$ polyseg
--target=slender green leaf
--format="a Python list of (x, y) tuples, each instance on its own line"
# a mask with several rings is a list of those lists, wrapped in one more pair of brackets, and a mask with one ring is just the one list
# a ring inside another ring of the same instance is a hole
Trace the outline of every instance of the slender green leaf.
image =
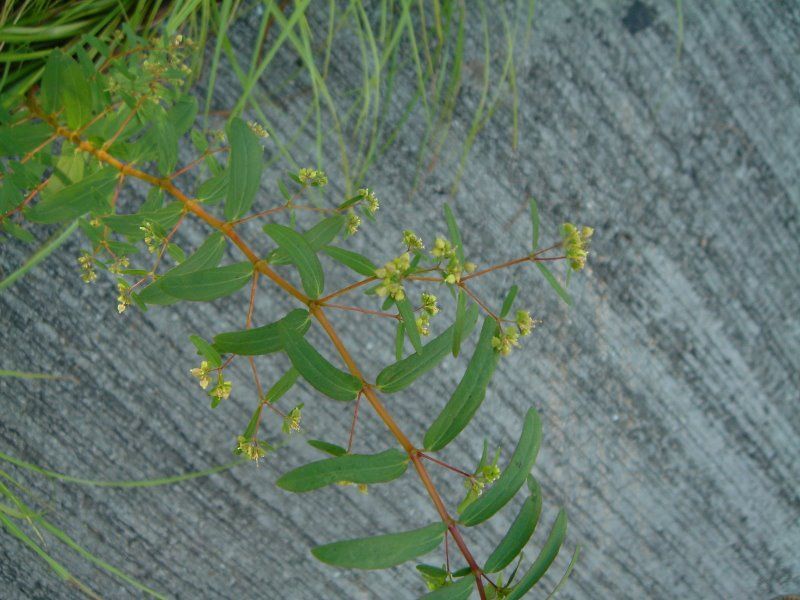
[(327, 454), (337, 457), (347, 454), (347, 451), (344, 447), (320, 440), (311, 439), (306, 442), (313, 447)]
[(476, 500), (466, 508), (461, 515), (460, 522), (467, 526), (474, 526), (487, 520), (504, 506), (516, 493), (523, 484), (529, 472), (535, 461), (541, 442), (541, 422), (535, 409), (531, 408), (527, 411), (524, 421), (521, 436), (509, 463), (498, 480)]
[(509, 313), (513, 305), (515, 299), (518, 292), (518, 285), (512, 285), (507, 294), (505, 298), (499, 316), (504, 319)]
[(218, 352), (249, 356), (269, 354), (283, 350), (278, 323), (283, 323), (300, 335), (304, 335), (310, 326), (310, 319), (307, 311), (302, 309), (295, 309), (290, 312), (279, 321), (256, 328), (218, 334), (214, 338), (214, 347)]
[(74, 130), (78, 129), (90, 119), (92, 110), (92, 98), (91, 89), (78, 63), (60, 50), (54, 50), (48, 59), (43, 75), (42, 86), (43, 100), (43, 109), (48, 112), (54, 112), (62, 109), (69, 128)]
[(425, 527), (405, 532), (337, 542), (313, 548), (311, 553), (319, 560), (330, 565), (348, 568), (367, 569), (383, 569), (392, 567), (432, 551), (441, 544), (446, 528), (445, 523), (435, 523)]
[(425, 448), (431, 450), (440, 450), (456, 437), (467, 425), (484, 399), (487, 387), (498, 361), (498, 354), (492, 346), (492, 340), (497, 330), (497, 324), (492, 317), (486, 316), (478, 342), (462, 379), (448, 402), (426, 433), (424, 439)]
[(395, 342), (395, 357), (396, 361), (400, 361), (403, 357), (404, 346), (405, 338), (405, 325), (402, 321), (398, 321), (396, 329)]
[(532, 226), (532, 249), (534, 252), (538, 248), (539, 242), (539, 227), (540, 223), (537, 204), (535, 199), (531, 196), (530, 201), (530, 211)]
[(296, 381), (299, 374), (295, 368), (291, 367), (267, 392), (262, 400), (258, 405), (252, 415), (243, 435), (246, 439), (251, 439), (254, 435), (258, 426), (265, 403), (273, 403), (289, 391)]
[(581, 546), (577, 545), (574, 551), (567, 568), (556, 586), (548, 596), (546, 600), (549, 600), (555, 596), (564, 586), (569, 578), (580, 555), (581, 550)]
[(508, 600), (519, 600), (537, 583), (546, 572), (553, 562), (558, 554), (566, 535), (567, 525), (567, 518), (565, 510), (561, 508), (546, 541), (533, 565), (524, 574), (507, 599)]
[(305, 293), (312, 298), (318, 298), (324, 288), (324, 276), (322, 266), (312, 247), (301, 235), (289, 227), (275, 223), (269, 223), (262, 228), (279, 246), (289, 257), (298, 270)]
[(572, 304), (572, 300), (568, 293), (557, 280), (547, 266), (540, 262), (535, 262), (536, 265), (554, 290), (562, 299), (566, 304), (570, 305)]
[(467, 297), (463, 289), (459, 289), (458, 294), (455, 320), (453, 328), (453, 336), (452, 353), (455, 358), (459, 355), (465, 321)]
[(238, 118), (232, 118), (229, 129), (230, 151), (228, 171), (230, 183), (225, 204), (224, 215), (227, 220), (234, 220), (239, 218), (250, 210), (260, 185), (260, 180), (263, 167), (263, 149), (257, 137), (249, 128), (245, 122)]
[[(318, 253), (327, 244), (334, 240), (342, 229), (346, 220), (345, 215), (336, 215), (321, 220), (310, 229), (301, 235), (306, 240), (313, 251)], [(290, 264), (292, 260), (284, 249), (278, 248), (269, 255), (267, 260), (270, 264), (277, 265)]]
[(0, 292), (14, 283), (41, 262), (68, 239), (78, 226), (78, 220), (75, 220), (57, 232), (35, 252), (28, 258), (24, 264), (0, 281)]
[(413, 308), (408, 298), (405, 297), (401, 300), (396, 300), (395, 303), (403, 320), (405, 326), (405, 330), (414, 348), (417, 353), (422, 353), (423, 348), (419, 332), (417, 327)]
[(532, 494), (525, 500), (516, 518), (509, 528), (506, 534), (487, 560), (483, 570), (488, 573), (492, 573), (500, 571), (506, 567), (518, 556), (534, 533), (542, 509), (542, 497), (539, 485), (533, 477), (528, 475), (528, 485)]
[(26, 217), (32, 221), (43, 223), (53, 223), (76, 218), (88, 212), (106, 212), (111, 207), (109, 203), (118, 181), (118, 172), (112, 167), (103, 168), (75, 183), (64, 187), (56, 193), (39, 202), (25, 211)]
[(160, 287), (166, 294), (182, 300), (197, 301), (211, 301), (231, 294), (239, 290), (251, 279), (253, 271), (252, 263), (247, 261), (225, 266), (199, 270), (184, 274), (173, 274), (164, 276), (160, 281)]
[(472, 593), (475, 582), (474, 574), (470, 574), (422, 596), (419, 600), (468, 600)]
[[(376, 380), (376, 384), (384, 393), (393, 393), (404, 389), (410, 385), (417, 379), (438, 365), (452, 349), (453, 325), (423, 347), (422, 353), (414, 353), (384, 368), (379, 374)], [(463, 338), (466, 338), (475, 326), (478, 315), (478, 308), (474, 304), (467, 312)]]
[(326, 255), (354, 271), (359, 274), (369, 277), (373, 277), (377, 268), (369, 259), (358, 253), (333, 246), (325, 246), (320, 250)]
[(229, 187), (230, 173), (226, 170), (219, 174), (213, 176), (201, 183), (196, 192), (197, 198), (201, 201), (207, 204), (215, 204), (225, 198)]
[(453, 213), (449, 204), (445, 203), (444, 206), (444, 213), (448, 228), (450, 240), (453, 244), (456, 251), (456, 255), (461, 263), (464, 263), (465, 258), (461, 236)]
[(46, 123), (23, 123), (15, 126), (4, 126), (0, 127), (0, 156), (21, 156), (33, 150), (39, 146), (44, 142), (53, 134), (53, 130)]
[(203, 356), (209, 363), (211, 367), (216, 368), (220, 367), (222, 364), (221, 358), (217, 350), (210, 344), (200, 336), (194, 335), (189, 335), (190, 340), (196, 348), (199, 355)]
[(280, 338), (285, 350), (293, 365), (308, 383), (324, 394), (336, 400), (343, 401), (349, 401), (355, 399), (362, 387), (362, 383), (360, 379), (335, 367), (329, 362), (307, 341), (298, 332), (279, 321)]
[(360, 484), (371, 484), (391, 481), (403, 475), (407, 469), (409, 458), (405, 452), (397, 449), (391, 449), (380, 453), (369, 455), (349, 454), (317, 461), (304, 465), (285, 474), (278, 479), (276, 484), (283, 489), (297, 493), (312, 491), (337, 482), (344, 481)]

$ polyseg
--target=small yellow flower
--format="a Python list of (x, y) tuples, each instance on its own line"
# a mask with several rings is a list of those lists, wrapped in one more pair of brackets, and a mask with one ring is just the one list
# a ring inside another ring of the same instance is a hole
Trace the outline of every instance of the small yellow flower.
[(200, 385), (202, 389), (206, 389), (211, 382), (210, 373), (210, 369), (208, 361), (201, 361), (200, 367), (194, 368), (190, 370), (190, 374), (198, 379)]
[(301, 413), (304, 404), (300, 404), (292, 409), (283, 419), (282, 429), (283, 433), (287, 434), (300, 431)]
[(256, 135), (261, 138), (267, 138), (269, 135), (268, 131), (259, 123), (255, 121), (248, 122), (248, 126), (252, 132)]
[(221, 400), (226, 399), (230, 396), (232, 386), (231, 382), (220, 379), (216, 386), (211, 390), (210, 395)]
[(410, 251), (419, 250), (424, 250), (424, 245), (422, 239), (418, 236), (411, 230), (403, 230), (403, 244), (407, 246)]
[(297, 175), (298, 178), (303, 185), (308, 185), (316, 187), (320, 187), (326, 185), (328, 181), (325, 171), (308, 168), (301, 168)]
[(353, 235), (357, 233), (358, 229), (362, 222), (360, 217), (353, 213), (349, 213), (346, 228), (348, 235)]
[(428, 313), (424, 313), (415, 320), (416, 326), (418, 331), (420, 335), (424, 336), (428, 336), (430, 333), (429, 325), (430, 317)]
[(516, 314), (516, 323), (520, 333), (523, 337), (529, 335), (533, 330), (538, 322), (532, 318), (529, 311), (518, 310)]
[(363, 199), (366, 203), (366, 210), (370, 215), (374, 215), (380, 207), (380, 204), (374, 192), (367, 188), (363, 188), (358, 191), (358, 193)]
[(437, 297), (431, 294), (423, 292), (421, 298), (422, 308), (431, 316), (435, 316), (440, 310), (437, 304)]
[(266, 454), (265, 450), (259, 442), (253, 438), (249, 439), (241, 435), (237, 437), (237, 443), (236, 454), (244, 454), (249, 459), (258, 463), (259, 459), (263, 458)]
[(573, 270), (578, 271), (584, 268), (589, 253), (588, 250), (589, 242), (594, 232), (593, 228), (584, 226), (579, 230), (573, 223), (566, 223), (562, 225), (562, 243), (569, 265)]
[(496, 336), (492, 337), (492, 345), (494, 349), (502, 355), (506, 356), (510, 354), (514, 347), (519, 346), (519, 334), (517, 329), (513, 327), (509, 327)]
[(434, 247), (431, 251), (431, 255), (437, 258), (450, 258), (455, 255), (455, 250), (450, 242), (444, 238), (440, 237), (437, 237), (434, 243)]

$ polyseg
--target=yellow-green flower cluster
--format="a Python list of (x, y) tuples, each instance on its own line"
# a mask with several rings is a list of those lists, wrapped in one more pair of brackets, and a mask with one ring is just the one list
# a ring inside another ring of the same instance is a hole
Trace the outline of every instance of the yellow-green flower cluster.
[(202, 389), (206, 389), (210, 383), (211, 379), (210, 375), (211, 369), (207, 361), (202, 361), (199, 367), (190, 370), (190, 374), (199, 380), (199, 383)]
[(288, 413), (284, 417), (282, 425), (282, 430), (284, 434), (289, 434), (300, 431), (301, 413), (304, 404), (300, 404), (295, 407)]
[(377, 295), (381, 297), (389, 296), (395, 300), (402, 300), (406, 297), (402, 283), (404, 272), (410, 268), (410, 254), (406, 252), (396, 258), (386, 263), (383, 267), (376, 270), (375, 274), (377, 278), (382, 279), (382, 283), (376, 290)]
[(118, 312), (121, 314), (126, 310), (127, 306), (131, 306), (130, 290), (130, 286), (126, 282), (121, 280), (122, 281), (118, 281), (117, 286), (119, 294), (117, 298), (118, 305), (117, 306)]
[(519, 346), (519, 330), (515, 327), (508, 327), (503, 330), (497, 335), (492, 338), (492, 345), (496, 352), (499, 352), (501, 355), (506, 356), (510, 354), (514, 347)]
[(484, 487), (493, 483), (500, 477), (501, 471), (497, 465), (499, 454), (497, 454), (492, 464), (484, 465), (479, 468), (475, 475), (465, 481), (465, 485), (468, 490), (467, 495), (458, 508), (460, 513), (470, 504), (482, 494)]
[(122, 271), (130, 266), (130, 262), (128, 258), (124, 256), (119, 256), (121, 257), (116, 257), (112, 264), (108, 268), (109, 272), (119, 275)]
[(94, 282), (97, 278), (97, 274), (94, 265), (94, 260), (92, 256), (86, 252), (84, 252), (78, 257), (77, 261), (81, 268), (81, 279), (86, 283)]
[(320, 187), (325, 185), (328, 183), (328, 179), (324, 171), (308, 168), (301, 168), (298, 173), (297, 176), (300, 182), (304, 185), (316, 187)]
[(361, 218), (353, 212), (351, 211), (348, 216), (348, 219), (346, 225), (346, 230), (349, 235), (354, 235), (358, 230), (362, 222)]
[(215, 387), (211, 390), (210, 395), (215, 398), (219, 400), (227, 399), (230, 395), (232, 388), (232, 382), (224, 380), (220, 373), (219, 379)]
[(367, 484), (360, 483), (356, 484), (350, 481), (343, 480), (336, 482), (336, 486), (337, 485), (345, 487), (355, 485), (360, 493), (364, 494), (368, 494), (368, 488)]
[(520, 335), (524, 337), (531, 333), (539, 321), (532, 318), (529, 311), (518, 310), (516, 314), (516, 322)]
[(380, 207), (380, 204), (374, 192), (367, 188), (359, 189), (358, 193), (362, 198), (366, 205), (365, 209), (370, 215), (374, 215)]
[(237, 447), (235, 453), (238, 454), (243, 454), (249, 459), (258, 463), (259, 459), (263, 458), (266, 454), (266, 450), (264, 448), (257, 440), (240, 435), (241, 436), (237, 436)]
[(269, 135), (268, 131), (259, 123), (255, 121), (249, 121), (248, 124), (249, 129), (256, 135), (261, 138), (267, 138)]
[(421, 296), (422, 309), (429, 315), (434, 316), (439, 313), (439, 308), (437, 304), (437, 298), (435, 295), (423, 292)]
[(562, 225), (563, 246), (569, 265), (573, 270), (578, 271), (584, 268), (588, 252), (589, 241), (593, 234), (593, 228), (585, 226), (579, 229), (573, 223), (566, 223)]
[(430, 333), (430, 315), (424, 311), (415, 321), (417, 329), (420, 335), (424, 336), (428, 336)]
[(403, 230), (403, 244), (407, 247), (409, 251), (415, 251), (424, 249), (424, 245), (422, 239), (418, 236), (411, 230)]
[(156, 226), (151, 221), (145, 221), (139, 228), (144, 234), (144, 242), (150, 253), (155, 253), (159, 248), (162, 241), (162, 237), (159, 232), (156, 231)]
[(445, 283), (454, 284), (460, 282), (463, 272), (470, 273), (476, 269), (476, 265), (471, 262), (466, 262), (462, 265), (457, 257), (455, 248), (449, 240), (438, 236), (434, 242), (434, 246), (430, 254), (441, 261), (448, 261), (443, 269)]

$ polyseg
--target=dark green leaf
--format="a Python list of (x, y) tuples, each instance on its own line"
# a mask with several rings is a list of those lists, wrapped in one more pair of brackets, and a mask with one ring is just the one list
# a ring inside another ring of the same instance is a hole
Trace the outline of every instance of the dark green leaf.
[(539, 217), (537, 204), (535, 199), (531, 196), (530, 203), (530, 210), (532, 226), (532, 250), (534, 251), (538, 248), (539, 240)]
[(307, 241), (300, 234), (288, 227), (275, 223), (269, 223), (262, 228), (270, 236), (289, 257), (290, 261), (295, 265), (300, 275), (303, 288), (306, 294), (312, 298), (318, 298), (324, 288), (324, 276), (322, 266), (314, 251)]
[(320, 440), (311, 439), (306, 442), (313, 447), (327, 454), (338, 457), (347, 454), (347, 450), (341, 446)]
[(229, 295), (239, 290), (251, 280), (253, 271), (252, 263), (246, 261), (226, 266), (199, 270), (184, 274), (169, 274), (159, 280), (159, 286), (164, 293), (182, 300), (207, 302)]
[(46, 112), (55, 112), (62, 109), (68, 125), (73, 130), (78, 129), (90, 119), (92, 107), (92, 97), (91, 88), (87, 83), (84, 73), (76, 61), (59, 50), (54, 50), (49, 56), (43, 73), (42, 84), (43, 107)]
[(178, 99), (168, 112), (168, 117), (174, 128), (177, 135), (182, 136), (192, 128), (198, 109), (198, 103), (196, 97), (189, 95), (185, 95)]
[(473, 590), (475, 582), (474, 575), (470, 574), (464, 577), (426, 594), (421, 597), (420, 600), (468, 600)]
[(144, 221), (149, 221), (158, 225), (164, 229), (168, 229), (175, 225), (182, 214), (183, 206), (181, 202), (175, 201), (163, 207), (150, 211), (141, 211), (135, 214), (117, 215), (110, 215), (102, 218), (103, 223), (116, 233), (119, 233), (133, 239), (138, 240), (144, 238), (144, 233), (139, 229), (142, 225)]
[(348, 454), (309, 463), (282, 475), (275, 484), (288, 491), (299, 493), (311, 491), (337, 482), (344, 481), (360, 484), (371, 484), (391, 481), (403, 475), (407, 469), (409, 458), (405, 452), (393, 448), (380, 453), (371, 455)]
[(463, 289), (459, 289), (458, 294), (455, 320), (453, 328), (453, 336), (452, 353), (455, 358), (459, 355), (464, 326), (466, 313), (466, 306), (467, 298)]
[(550, 270), (542, 262), (537, 262), (535, 263), (546, 279), (551, 286), (566, 304), (571, 305), (572, 303), (571, 298), (564, 288), (560, 284)]
[(53, 223), (76, 218), (88, 212), (107, 212), (110, 208), (110, 200), (118, 183), (118, 172), (113, 168), (108, 167), (100, 170), (71, 185), (64, 187), (56, 193), (25, 211), (26, 217), (33, 221), (43, 223)]
[(574, 551), (566, 570), (556, 586), (551, 593), (547, 596), (547, 600), (549, 600), (555, 596), (564, 586), (569, 578), (576, 564), (580, 554), (581, 546), (577, 545)]
[(566, 535), (567, 525), (567, 519), (565, 510), (561, 508), (546, 541), (533, 565), (524, 574), (507, 599), (508, 600), (519, 600), (539, 581), (553, 562), (558, 554)]
[(324, 394), (336, 400), (347, 401), (355, 399), (362, 387), (362, 383), (360, 379), (335, 367), (329, 362), (308, 342), (298, 332), (287, 325), (279, 321), (280, 338), (285, 350), (293, 365), (308, 383)]
[(211, 177), (202, 183), (198, 188), (196, 194), (198, 199), (207, 204), (215, 204), (225, 198), (228, 187), (230, 174), (227, 170), (221, 173)]
[(23, 202), (24, 198), (23, 192), (13, 183), (5, 179), (0, 186), (0, 213), (4, 213), (18, 206)]
[(5, 232), (19, 240), (25, 243), (30, 243), (36, 240), (34, 236), (29, 232), (18, 224), (10, 219), (5, 219), (2, 223), (2, 227)]
[(196, 348), (199, 355), (203, 356), (209, 363), (211, 367), (216, 368), (220, 367), (222, 364), (221, 358), (218, 352), (204, 339), (196, 335), (189, 335), (190, 340)]
[(473, 526), (483, 522), (500, 510), (516, 493), (523, 484), (529, 472), (535, 461), (541, 442), (541, 422), (535, 409), (531, 408), (527, 411), (523, 424), (521, 436), (509, 463), (498, 480), (476, 500), (466, 508), (461, 515), (460, 522), (467, 526)]
[(447, 404), (425, 434), (424, 443), (425, 448), (431, 450), (439, 450), (455, 438), (467, 425), (484, 399), (487, 386), (494, 371), (499, 356), (492, 346), (492, 339), (497, 330), (497, 325), (492, 317), (486, 316), (478, 342), (463, 377)]
[[(274, 403), (289, 391), (295, 383), (299, 375), (298, 371), (292, 366), (267, 392), (263, 400), (266, 403)], [(292, 313), (290, 312), (283, 320), (287, 320)]]
[(453, 244), (456, 251), (456, 255), (461, 263), (464, 264), (464, 251), (461, 237), (455, 218), (449, 204), (445, 203), (444, 206), (444, 213), (448, 228), (450, 240)]
[[(414, 353), (403, 359), (383, 369), (377, 377), (376, 384), (384, 393), (393, 393), (404, 389), (410, 385), (418, 378), (437, 366), (452, 349), (453, 325), (423, 347), (423, 353)], [(473, 305), (467, 312), (463, 338), (467, 337), (474, 327), (478, 316), (478, 307)]]
[(402, 359), (403, 355), (405, 336), (404, 330), (405, 326), (402, 321), (398, 321), (396, 330), (395, 341), (395, 357), (398, 362)]
[(403, 320), (405, 326), (405, 330), (416, 352), (421, 353), (423, 348), (419, 332), (416, 323), (414, 310), (408, 298), (404, 298), (401, 300), (396, 300), (395, 303)]
[(369, 259), (358, 253), (333, 246), (325, 246), (320, 250), (326, 255), (354, 271), (359, 274), (369, 277), (373, 277), (377, 268)]
[(499, 316), (504, 319), (509, 313), (513, 305), (515, 299), (518, 292), (518, 288), (516, 285), (512, 285), (507, 294), (505, 298)]
[(47, 125), (43, 123), (35, 123), (27, 122), (12, 127), (7, 125), (0, 127), (0, 156), (18, 156), (20, 157), (36, 148), (44, 142), (53, 134), (53, 130)]
[(336, 542), (312, 549), (312, 553), (318, 560), (334, 566), (363, 569), (383, 569), (392, 567), (432, 551), (441, 544), (446, 528), (445, 523), (435, 523), (425, 527), (405, 532)]
[[(318, 252), (327, 244), (333, 240), (341, 230), (346, 219), (345, 215), (336, 215), (321, 220), (310, 229), (301, 235), (306, 240), (313, 251)], [(290, 264), (292, 260), (284, 249), (280, 248), (272, 252), (267, 259), (270, 264), (277, 265)]]
[(302, 309), (295, 309), (287, 314), (279, 321), (270, 324), (255, 328), (219, 334), (214, 337), (214, 348), (221, 353), (228, 353), (249, 356), (269, 354), (283, 349), (279, 328), (279, 323), (283, 323), (289, 328), (295, 331), (300, 335), (304, 335), (310, 326), (310, 319), (307, 311)]
[(499, 544), (486, 561), (484, 568), (485, 572), (491, 573), (500, 571), (510, 564), (521, 552), (534, 532), (541, 512), (542, 504), (542, 495), (538, 484), (534, 478), (528, 475), (528, 484), (532, 495), (525, 500), (516, 518)]
[(260, 180), (263, 167), (263, 150), (256, 135), (249, 128), (245, 122), (238, 118), (234, 118), (231, 122), (228, 133), (231, 147), (228, 167), (230, 184), (228, 190), (224, 211), (225, 218), (230, 221), (241, 217), (250, 210), (260, 185)]

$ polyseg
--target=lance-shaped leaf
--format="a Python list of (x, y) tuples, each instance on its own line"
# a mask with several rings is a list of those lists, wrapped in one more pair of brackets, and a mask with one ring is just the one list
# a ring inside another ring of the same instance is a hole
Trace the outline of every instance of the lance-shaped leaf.
[(304, 465), (281, 476), (276, 483), (281, 488), (292, 492), (301, 493), (315, 490), (340, 481), (346, 481), (358, 484), (371, 484), (391, 481), (403, 475), (407, 469), (409, 458), (405, 452), (397, 449), (391, 449), (380, 453), (371, 455), (349, 454), (317, 461)]
[(193, 272), (216, 267), (221, 259), (226, 245), (226, 240), (223, 234), (216, 232), (205, 240), (197, 250), (183, 262), (169, 270), (162, 278), (153, 282), (144, 288), (138, 295), (138, 299), (147, 304), (165, 305), (172, 304), (178, 299), (166, 294), (160, 286), (164, 278), (171, 276), (188, 274)]
[(500, 571), (509, 565), (520, 553), (534, 532), (541, 512), (542, 504), (541, 490), (537, 481), (530, 474), (527, 479), (531, 494), (524, 502), (516, 518), (499, 544), (486, 561), (484, 568), (485, 572), (491, 573)]
[(21, 156), (28, 152), (33, 150), (53, 135), (53, 131), (51, 127), (44, 123), (34, 123), (26, 122), (12, 127), (7, 125), (0, 127), (0, 156)]
[(323, 441), (324, 440), (309, 439), (307, 443), (316, 449), (327, 454), (337, 457), (347, 454), (347, 450), (339, 445)]
[(518, 292), (518, 285), (512, 285), (507, 294), (504, 300), (499, 316), (502, 318), (506, 317), (510, 311), (513, 305), (515, 299)]
[(42, 78), (43, 108), (48, 112), (55, 112), (62, 107), (69, 129), (77, 129), (91, 118), (92, 102), (91, 89), (87, 82), (82, 70), (76, 61), (59, 50), (54, 50), (48, 58)]
[(567, 525), (567, 519), (565, 510), (561, 508), (546, 541), (533, 565), (528, 569), (514, 588), (512, 592), (507, 598), (507, 600), (519, 600), (539, 581), (553, 562), (558, 554), (566, 535)]
[(455, 218), (449, 204), (444, 203), (444, 213), (447, 224), (450, 239), (456, 251), (456, 255), (459, 261), (463, 264), (464, 262), (464, 254), (462, 240)]
[(362, 386), (360, 379), (335, 367), (328, 361), (307, 341), (296, 330), (289, 328), (286, 324), (279, 321), (279, 331), (282, 344), (293, 365), (308, 383), (324, 394), (336, 400), (343, 401), (349, 401), (355, 399)]
[(230, 153), (228, 166), (229, 178), (229, 185), (224, 210), (226, 220), (233, 220), (241, 217), (251, 208), (260, 184), (260, 180), (263, 167), (263, 150), (256, 135), (249, 128), (245, 122), (238, 118), (233, 118), (229, 126)]
[[(183, 211), (183, 206), (181, 202), (175, 201), (155, 210), (143, 211), (133, 214), (120, 214), (110, 215), (102, 218), (102, 222), (113, 231), (140, 241), (144, 237), (144, 233), (140, 228), (145, 221), (153, 222), (165, 229), (169, 229), (177, 223)], [(213, 236), (221, 236), (222, 234), (216, 232)]]
[(467, 298), (463, 289), (459, 289), (457, 300), (456, 316), (453, 328), (453, 336), (452, 353), (455, 358), (459, 355), (463, 333), (466, 314), (466, 308)]
[(377, 268), (369, 259), (358, 253), (333, 246), (325, 246), (320, 250), (334, 260), (349, 268), (359, 274), (369, 277), (374, 276)]
[(253, 414), (243, 435), (246, 438), (251, 438), (255, 433), (265, 404), (273, 403), (289, 391), (294, 384), (299, 374), (293, 366), (267, 391), (263, 400), (257, 407)]
[(253, 271), (253, 265), (248, 261), (225, 266), (199, 270), (184, 274), (173, 274), (164, 276), (160, 281), (160, 289), (170, 296), (183, 300), (208, 302), (229, 295), (239, 290), (251, 279)]
[(109, 167), (101, 169), (77, 182), (66, 186), (25, 211), (26, 217), (32, 221), (42, 223), (53, 223), (76, 218), (88, 212), (107, 212), (110, 207), (109, 202), (117, 185), (118, 173), (115, 169)]
[(413, 308), (407, 297), (397, 301), (395, 303), (403, 320), (405, 326), (405, 330), (416, 352), (421, 353), (423, 348), (419, 332), (417, 327)]
[(497, 330), (496, 320), (487, 316), (484, 321), (478, 342), (463, 377), (447, 404), (425, 434), (424, 445), (427, 450), (440, 450), (456, 437), (467, 425), (485, 398), (486, 389), (496, 366), (499, 356), (492, 346), (492, 340)]
[(422, 596), (419, 600), (468, 600), (473, 590), (475, 582), (474, 575), (470, 574), (466, 576)]
[(498, 480), (476, 500), (466, 508), (461, 515), (460, 522), (467, 526), (474, 526), (487, 520), (503, 507), (516, 493), (524, 483), (529, 472), (535, 461), (541, 442), (541, 422), (535, 409), (531, 408), (527, 411), (524, 421), (521, 435), (510, 462)]
[(432, 551), (441, 544), (446, 528), (445, 523), (435, 523), (425, 527), (405, 532), (337, 542), (313, 548), (311, 553), (319, 560), (333, 566), (362, 569), (383, 569), (392, 567)]
[(545, 278), (554, 290), (566, 304), (571, 305), (572, 303), (572, 299), (568, 293), (561, 285), (546, 265), (540, 262), (535, 262), (536, 265), (542, 273)]
[(279, 323), (283, 323), (288, 328), (295, 331), (300, 335), (304, 335), (310, 326), (310, 319), (307, 311), (302, 309), (294, 309), (277, 322), (255, 328), (218, 334), (214, 338), (214, 347), (218, 352), (235, 354), (247, 356), (264, 355), (279, 351), (283, 349), (279, 328)]
[(312, 247), (300, 234), (288, 227), (275, 223), (269, 223), (262, 228), (270, 236), (289, 257), (290, 261), (295, 265), (298, 270), (305, 293), (312, 298), (317, 298), (324, 288), (324, 278), (322, 266)]
[[(327, 244), (334, 240), (343, 227), (346, 220), (346, 216), (338, 214), (321, 220), (310, 229), (301, 235), (306, 240), (313, 251), (318, 252)], [(282, 265), (291, 263), (292, 261), (289, 255), (283, 248), (278, 248), (268, 255), (267, 259), (270, 264), (277, 265)]]
[[(415, 353), (384, 368), (379, 374), (376, 380), (376, 384), (384, 393), (393, 393), (404, 389), (410, 385), (417, 379), (437, 366), (452, 349), (453, 325), (423, 347), (422, 353)], [(478, 315), (478, 308), (474, 304), (467, 312), (465, 321), (463, 337), (466, 338), (475, 326)]]

